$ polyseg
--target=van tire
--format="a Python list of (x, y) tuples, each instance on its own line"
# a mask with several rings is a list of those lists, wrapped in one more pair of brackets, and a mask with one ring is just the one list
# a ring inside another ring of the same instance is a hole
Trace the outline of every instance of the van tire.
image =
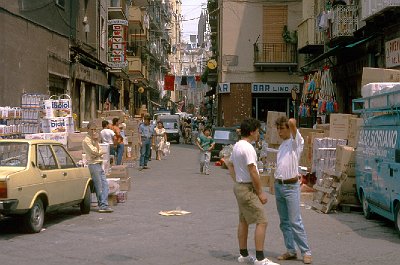
[(361, 199), (363, 211), (364, 217), (367, 219), (371, 219), (372, 217), (372, 212), (370, 208), (366, 198), (365, 197), (364, 193), (361, 194)]
[(394, 218), (395, 216), (394, 222), (395, 220), (395, 227), (397, 231), (399, 234), (400, 236), (400, 202), (398, 202), (395, 209), (395, 214)]

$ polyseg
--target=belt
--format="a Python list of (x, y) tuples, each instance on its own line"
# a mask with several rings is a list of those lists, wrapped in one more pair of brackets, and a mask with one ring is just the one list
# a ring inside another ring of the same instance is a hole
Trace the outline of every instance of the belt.
[(299, 179), (298, 177), (293, 177), (295, 178), (288, 179), (282, 180), (284, 179), (275, 179), (275, 182), (279, 184), (293, 184), (298, 183)]

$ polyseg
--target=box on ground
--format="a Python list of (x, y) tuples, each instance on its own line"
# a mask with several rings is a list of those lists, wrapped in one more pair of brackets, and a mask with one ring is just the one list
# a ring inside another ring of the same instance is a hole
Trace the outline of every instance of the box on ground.
[(339, 139), (348, 139), (349, 133), (350, 123), (350, 119), (355, 117), (354, 115), (348, 114), (341, 114), (335, 113), (330, 115), (330, 138)]
[(117, 202), (119, 203), (123, 203), (127, 201), (128, 192), (126, 191), (120, 191), (116, 193), (117, 197)]
[(120, 191), (130, 191), (131, 189), (131, 177), (129, 177), (125, 179), (120, 179), (119, 186)]
[(353, 147), (349, 146), (341, 145), (337, 145), (336, 150), (336, 155), (335, 170), (338, 171), (342, 172), (348, 175), (349, 176), (355, 176), (355, 166), (356, 162), (355, 157), (355, 150)]
[(400, 70), (389, 69), (377, 68), (364, 67), (363, 69), (361, 85), (362, 87), (367, 84), (371, 83), (384, 82), (400, 82)]
[(348, 141), (348, 145), (353, 147), (357, 147), (358, 140), (359, 136), (360, 127), (363, 123), (363, 119), (361, 118), (352, 118), (350, 119), (349, 130)]
[(82, 144), (82, 142), (87, 135), (87, 132), (82, 132), (80, 133), (68, 133), (67, 143), (67, 147), (69, 151), (79, 151), (83, 149)]
[(110, 194), (108, 197), (108, 205), (111, 206), (116, 206), (118, 202), (118, 201), (117, 197), (118, 198), (116, 194)]
[(106, 177), (110, 178), (114, 178), (127, 179), (128, 177), (128, 170), (126, 165), (115, 165), (111, 166), (109, 175)]

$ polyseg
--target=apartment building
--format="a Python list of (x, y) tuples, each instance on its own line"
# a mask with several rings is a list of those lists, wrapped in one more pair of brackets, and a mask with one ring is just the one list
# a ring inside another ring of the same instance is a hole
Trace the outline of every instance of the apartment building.
[[(216, 70), (210, 71), (209, 80), (210, 85), (214, 86), (216, 94), (213, 103), (217, 105), (217, 123), (221, 125), (230, 126), (239, 124), (243, 118), (251, 116), (262, 121), (266, 121), (268, 111), (283, 111), (294, 117), (294, 108), (291, 96), (293, 92), (299, 93), (303, 78), (298, 73), (297, 38), (295, 32), (302, 19), (302, 1), (266, 1), (218, 1), (210, 0), (208, 4), (213, 51), (217, 64)], [(213, 78), (216, 82), (212, 83)]]
[(400, 69), (400, 15), (400, 0), (346, 0), (342, 1), (326, 0), (303, 0), (303, 10), (302, 21), (299, 25), (299, 39), (298, 46), (299, 52), (305, 55), (307, 60), (300, 66), (304, 74), (311, 74), (325, 67), (330, 68), (336, 95), (336, 99), (340, 104), (340, 112), (350, 113), (352, 99), (361, 97), (361, 91), (363, 67), (385, 68)]

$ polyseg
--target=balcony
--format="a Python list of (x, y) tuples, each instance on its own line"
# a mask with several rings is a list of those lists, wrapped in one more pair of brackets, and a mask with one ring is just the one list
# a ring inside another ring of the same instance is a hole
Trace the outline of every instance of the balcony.
[(309, 54), (314, 53), (322, 53), (324, 48), (324, 33), (319, 31), (318, 31), (315, 18), (310, 18), (305, 20), (299, 25), (298, 30), (298, 49), (299, 53)]
[(132, 7), (129, 7), (128, 19), (129, 23), (129, 30), (131, 33), (139, 31), (143, 31), (144, 29), (143, 15), (142, 11), (139, 7), (135, 6), (130, 6)]
[(143, 65), (142, 62), (141, 58), (138, 56), (129, 56), (127, 57), (128, 65), (128, 73), (130, 77), (130, 78), (138, 80), (147, 79), (148, 75), (148, 73), (146, 65)]
[(331, 25), (331, 42), (335, 42), (341, 39), (346, 38), (352, 38), (354, 37), (353, 33), (359, 29), (358, 5), (338, 5), (333, 8), (333, 19)]
[(128, 14), (128, 8), (126, 0), (109, 0), (108, 13), (108, 18), (109, 20), (116, 19), (121, 19), (125, 20), (127, 19), (126, 15)]
[(289, 67), (297, 65), (297, 48), (295, 44), (277, 43), (258, 43), (254, 45), (254, 66), (262, 68), (267, 67)]
[(400, 1), (398, 0), (363, 0), (362, 3), (362, 10), (361, 19), (364, 20), (370, 20), (382, 14), (397, 10), (397, 12), (399, 12), (400, 6)]

